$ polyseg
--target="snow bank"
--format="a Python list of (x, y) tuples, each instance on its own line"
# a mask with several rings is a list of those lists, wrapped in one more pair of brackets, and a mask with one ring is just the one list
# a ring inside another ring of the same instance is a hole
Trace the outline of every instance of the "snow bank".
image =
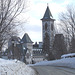
[(32, 66), (42, 65), (46, 65), (59, 66), (63, 66), (73, 68), (75, 68), (75, 58), (66, 58), (64, 59), (57, 60), (51, 61), (43, 61), (35, 64)]
[(29, 67), (22, 62), (21, 62), (17, 60), (8, 60), (0, 59), (0, 75), (35, 75), (35, 71), (30, 67)]

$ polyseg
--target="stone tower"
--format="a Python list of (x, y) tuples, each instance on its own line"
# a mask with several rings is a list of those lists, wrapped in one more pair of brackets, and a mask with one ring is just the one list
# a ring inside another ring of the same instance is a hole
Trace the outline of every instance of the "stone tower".
[[(49, 50), (52, 50), (53, 41), (54, 41), (54, 21), (55, 21), (55, 19), (54, 20), (49, 8), (49, 6), (47, 6), (46, 10), (44, 15), (43, 18), (41, 19), (42, 20), (42, 36), (44, 37), (42, 39), (43, 39), (43, 43), (46, 42), (46, 37), (47, 37), (47, 39), (50, 39), (48, 40), (48, 44), (49, 44)], [(50, 37), (48, 38), (48, 37)], [(46, 45), (47, 45), (47, 44)]]

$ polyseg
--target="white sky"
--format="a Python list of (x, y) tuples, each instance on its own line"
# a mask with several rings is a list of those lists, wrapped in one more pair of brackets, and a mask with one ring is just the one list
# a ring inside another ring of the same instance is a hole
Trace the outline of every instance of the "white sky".
[(48, 2), (49, 7), (54, 19), (56, 19), (57, 22), (58, 20), (58, 14), (63, 11), (65, 11), (66, 6), (69, 4), (75, 4), (75, 0), (29, 0), (29, 4), (28, 2), (29, 6), (29, 10), (25, 13), (22, 13), (20, 17), (20, 18), (24, 18), (24, 20), (27, 16), (28, 18), (27, 17), (28, 21), (28, 22), (21, 27), (22, 29), (20, 35), (21, 39), (23, 37), (24, 33), (28, 33), (28, 34), (33, 42), (38, 42), (42, 41), (42, 21), (39, 19), (43, 18), (43, 16), (45, 12), (47, 5)]

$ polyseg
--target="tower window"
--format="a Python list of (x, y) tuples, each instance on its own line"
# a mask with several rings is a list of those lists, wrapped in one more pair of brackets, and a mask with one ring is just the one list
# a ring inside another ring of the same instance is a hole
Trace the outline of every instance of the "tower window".
[(45, 30), (47, 30), (47, 22), (45, 25)]
[(54, 27), (52, 23), (51, 25), (51, 29), (53, 32)]

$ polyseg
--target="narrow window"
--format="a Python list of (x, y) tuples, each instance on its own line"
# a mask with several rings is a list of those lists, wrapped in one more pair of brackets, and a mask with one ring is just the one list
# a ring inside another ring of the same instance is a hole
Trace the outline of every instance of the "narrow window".
[(47, 22), (45, 25), (45, 30), (47, 30)]
[(52, 32), (54, 27), (52, 23), (51, 25), (51, 31), (52, 29)]

